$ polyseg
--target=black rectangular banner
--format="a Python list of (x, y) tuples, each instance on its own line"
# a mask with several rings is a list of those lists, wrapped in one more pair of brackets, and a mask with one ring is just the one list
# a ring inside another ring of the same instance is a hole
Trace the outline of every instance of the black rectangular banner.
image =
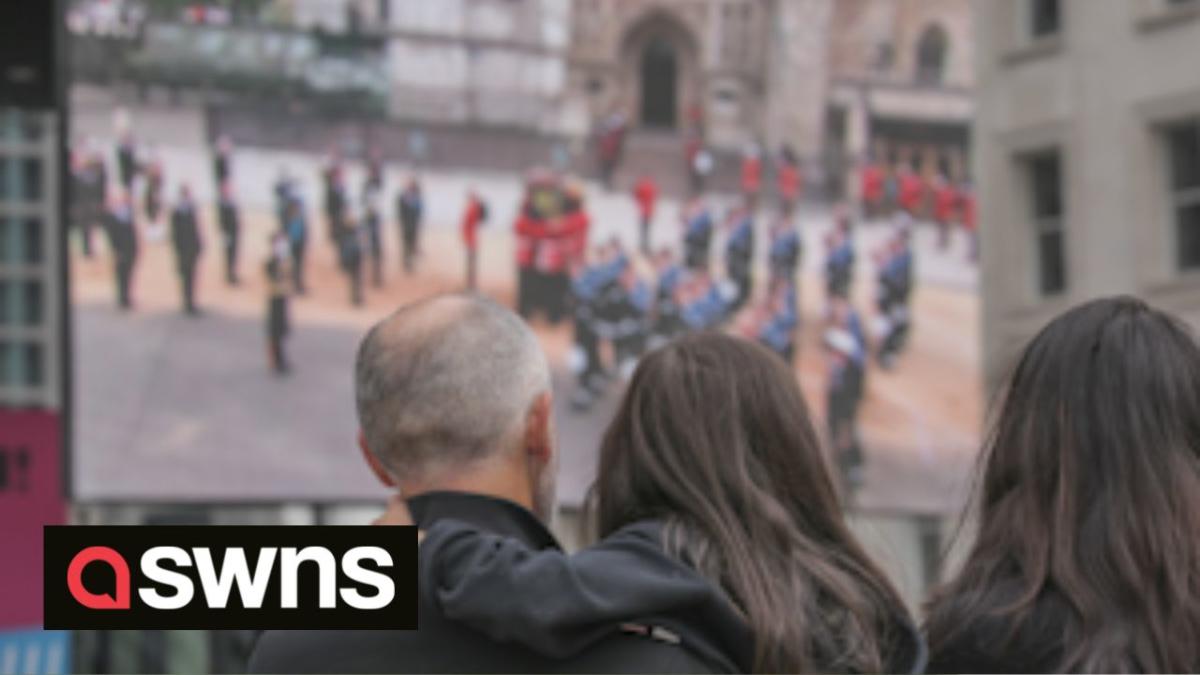
[(415, 527), (369, 526), (48, 526), (44, 528), (44, 627), (50, 629), (415, 629), (417, 625), (417, 532)]

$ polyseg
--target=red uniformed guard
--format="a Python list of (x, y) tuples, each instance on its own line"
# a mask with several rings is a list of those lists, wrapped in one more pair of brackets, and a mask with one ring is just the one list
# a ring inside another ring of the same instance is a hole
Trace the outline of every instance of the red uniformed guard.
[(783, 213), (792, 214), (800, 198), (802, 189), (802, 178), (798, 162), (784, 158), (779, 164), (777, 180), (777, 188)]
[(877, 215), (882, 211), (884, 195), (884, 169), (877, 163), (868, 159), (861, 170), (861, 196), (864, 208), (864, 213), (873, 216)]
[(741, 167), (741, 190), (747, 207), (753, 209), (756, 205), (761, 190), (762, 176), (762, 163), (760, 151), (757, 146), (752, 144), (745, 149)]
[(649, 254), (650, 240), (650, 231), (658, 194), (658, 187), (651, 175), (647, 174), (641, 177), (635, 185), (634, 196), (638, 206), (641, 231), (640, 244), (641, 251), (645, 254)]
[(477, 250), (478, 240), (477, 229), (486, 221), (487, 215), (486, 205), (474, 190), (468, 192), (467, 203), (461, 223), (461, 231), (466, 254), (466, 285), (469, 290), (477, 289)]

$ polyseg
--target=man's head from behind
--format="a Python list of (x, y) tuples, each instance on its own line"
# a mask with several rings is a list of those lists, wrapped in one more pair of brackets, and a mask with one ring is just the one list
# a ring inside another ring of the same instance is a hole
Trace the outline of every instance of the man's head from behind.
[(521, 503), (547, 519), (553, 506), (557, 465), (552, 423), (549, 366), (534, 334), (516, 314), (479, 295), (443, 295), (405, 306), (372, 328), (360, 343), (356, 364), (356, 394), (361, 443), (369, 465), (386, 484), (398, 486), (406, 497), (438, 489), (488, 493)]

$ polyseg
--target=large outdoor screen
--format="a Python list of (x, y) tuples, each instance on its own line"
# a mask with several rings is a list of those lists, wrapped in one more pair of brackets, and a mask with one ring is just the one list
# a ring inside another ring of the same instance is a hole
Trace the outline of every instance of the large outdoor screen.
[[(72, 489), (81, 501), (335, 501), (379, 498), (384, 492), (359, 457), (353, 385), (355, 347), (367, 328), (407, 302), (471, 286), (529, 317), (553, 366), (563, 503), (580, 504), (594, 472), (598, 442), (640, 354), (688, 330), (727, 330), (764, 343), (799, 378), (841, 479), (862, 507), (941, 512), (955, 504), (978, 440), (982, 405), (976, 264), (972, 255), (964, 177), (964, 158), (942, 148), (960, 132), (880, 125), (880, 131), (912, 139), (871, 145), (872, 160), (834, 156), (845, 130), (834, 121), (820, 153), (731, 125), (727, 91), (686, 82), (688, 53), (651, 41), (642, 60), (629, 61), (631, 97), (604, 114), (582, 113), (552, 92), (535, 109), (492, 104), (490, 49), (507, 48), (503, 37), (461, 47), (465, 58), (425, 59), (423, 42), (397, 44), (404, 31), (370, 31), (370, 18), (352, 14), (334, 28), (302, 26), (272, 3), (232, 3), (232, 10), (185, 3), (77, 2), (70, 7), (70, 254), (75, 370)], [(538, 69), (539, 81), (600, 96), (599, 86), (569, 76), (568, 43), (527, 52), (539, 58), (561, 54), (562, 83)], [(689, 102), (698, 90), (713, 96), (710, 106)], [(431, 69), (418, 87), (413, 69)]]

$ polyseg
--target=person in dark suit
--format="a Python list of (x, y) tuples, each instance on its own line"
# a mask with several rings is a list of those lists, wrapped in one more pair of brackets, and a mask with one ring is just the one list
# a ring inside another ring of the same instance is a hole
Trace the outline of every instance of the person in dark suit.
[[(356, 365), (357, 404), (362, 454), (381, 481), (405, 495), (417, 523), (424, 528), (448, 519), (463, 521), (483, 531), (510, 537), (535, 550), (558, 550), (558, 545), (544, 524), (553, 511), (557, 448), (553, 431), (550, 368), (534, 334), (516, 314), (479, 295), (438, 296), (403, 308), (371, 329), (360, 344)], [(268, 631), (261, 635), (249, 662), (250, 673), (365, 672), (467, 673), (472, 672), (714, 672), (708, 662), (664, 636), (614, 630), (583, 651), (566, 658), (546, 656), (518, 645), (491, 640), (479, 631), (454, 622), (439, 610), (435, 599), (423, 591), (418, 598), (418, 631)], [(473, 392), (468, 405), (462, 405), (463, 391)]]
[(124, 131), (117, 147), (117, 160), (118, 176), (121, 186), (132, 201), (134, 182), (139, 171), (137, 155), (137, 148), (131, 131)]
[(371, 263), (371, 275), (373, 285), (377, 288), (383, 287), (382, 214), (382, 187), (381, 180), (368, 179), (364, 184), (362, 194), (361, 222)]
[(115, 198), (105, 218), (105, 226), (114, 262), (114, 277), (116, 282), (118, 305), (121, 310), (128, 310), (132, 308), (130, 286), (138, 252), (138, 240), (134, 218), (134, 209), (129, 197), (122, 193)]
[(273, 373), (280, 375), (287, 375), (291, 369), (285, 350), (285, 340), (290, 332), (289, 307), (290, 247), (287, 235), (282, 232), (275, 232), (270, 238), (270, 254), (265, 265), (268, 293), (266, 331), (268, 342), (269, 365)]
[(412, 275), (415, 269), (415, 260), (419, 252), (420, 232), (424, 206), (421, 185), (415, 176), (410, 178), (406, 186), (397, 199), (397, 209), (398, 219), (401, 227), (400, 236), (402, 251), (403, 268), (407, 274)]
[(364, 240), (365, 236), (364, 228), (353, 214), (347, 214), (340, 228), (338, 247), (340, 263), (343, 273), (347, 276), (350, 292), (350, 298), (352, 306), (360, 306), (364, 303), (363, 292), (363, 279), (362, 269), (365, 244)]
[(231, 184), (226, 183), (221, 186), (218, 208), (219, 223), (223, 238), (223, 243), (226, 283), (231, 286), (238, 286), (237, 263), (241, 228), (239, 209), (234, 197)]
[(229, 183), (232, 176), (232, 166), (231, 162), (232, 150), (232, 144), (228, 137), (222, 135), (217, 141), (214, 148), (213, 165), (214, 181), (218, 188)]
[(182, 292), (183, 308), (186, 314), (194, 316), (199, 314), (194, 297), (194, 280), (196, 266), (202, 251), (202, 242), (198, 217), (191, 191), (187, 185), (182, 185), (179, 191), (179, 196), (171, 215), (171, 235)]

